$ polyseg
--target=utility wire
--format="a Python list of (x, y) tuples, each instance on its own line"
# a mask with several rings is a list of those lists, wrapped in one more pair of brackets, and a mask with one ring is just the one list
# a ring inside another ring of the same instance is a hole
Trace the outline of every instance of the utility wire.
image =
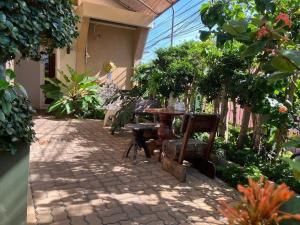
[[(156, 25), (155, 24), (155, 28), (151, 30), (153, 36), (154, 33), (155, 35), (158, 34), (162, 34), (166, 32), (172, 30), (169, 28), (165, 29), (163, 28), (167, 25), (170, 25), (170, 23), (169, 23), (171, 18), (169, 18), (167, 19)], [(184, 14), (192, 10), (196, 9), (197, 13), (198, 12), (198, 8), (194, 8), (199, 5), (199, 7), (201, 3), (205, 1), (203, 0), (194, 5), (190, 7), (181, 13), (177, 15), (175, 13), (175, 19), (178, 20), (182, 17), (186, 15)], [(157, 31), (159, 32), (152, 32), (156, 29), (158, 29)], [(164, 25), (161, 25), (162, 24)]]
[[(197, 12), (195, 13), (194, 13), (188, 17), (181, 21), (175, 25), (176, 28), (174, 32), (175, 34), (180, 30), (184, 28), (186, 28), (194, 22), (198, 20), (200, 21), (200, 18), (197, 17), (195, 18), (192, 17), (198, 14), (198, 12)], [(164, 32), (168, 34), (165, 36), (161, 36), (161, 35), (156, 37), (156, 38), (151, 39), (151, 41), (147, 42), (146, 50), (147, 49), (155, 45), (160, 42), (160, 41), (165, 39), (166, 38), (171, 36), (167, 33), (169, 32)], [(189, 19), (193, 18), (193, 20), (192, 21)], [(176, 27), (179, 25), (181, 25), (180, 27)], [(155, 41), (154, 43), (152, 42)]]
[[(188, 20), (193, 16), (198, 14), (198, 10), (197, 12), (194, 12), (190, 15), (189, 15), (185, 18), (179, 22), (174, 25), (174, 27), (175, 27), (183, 23)], [(148, 44), (151, 43), (156, 40), (156, 39), (161, 37), (161, 33), (160, 35), (158, 35), (154, 37), (150, 40), (146, 43)], [(161, 32), (163, 33), (167, 33), (172, 30), (171, 29), (171, 28), (168, 29), (168, 30)]]
[[(192, 9), (196, 6), (201, 4), (201, 3), (205, 0), (201, 1), (190, 7), (184, 11), (177, 15), (175, 13), (176, 18), (180, 17), (182, 15), (186, 12), (190, 10), (191, 9)], [(168, 23), (172, 17), (173, 16), (171, 16), (157, 24), (154, 25), (157, 27), (161, 26), (160, 25)], [(177, 13), (182, 9), (186, 7), (191, 1), (192, 1), (194, 0), (191, 0), (184, 5), (184, 6), (177, 10), (176, 11)]]

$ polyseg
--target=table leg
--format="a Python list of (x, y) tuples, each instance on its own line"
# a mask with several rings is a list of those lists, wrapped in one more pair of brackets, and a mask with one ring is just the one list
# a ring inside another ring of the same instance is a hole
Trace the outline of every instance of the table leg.
[(160, 122), (160, 126), (158, 130), (158, 135), (160, 139), (160, 147), (159, 162), (161, 161), (162, 151), (162, 143), (164, 140), (171, 139), (175, 137), (175, 135), (173, 132), (173, 130), (172, 125), (174, 116), (173, 115), (165, 114), (159, 114)]

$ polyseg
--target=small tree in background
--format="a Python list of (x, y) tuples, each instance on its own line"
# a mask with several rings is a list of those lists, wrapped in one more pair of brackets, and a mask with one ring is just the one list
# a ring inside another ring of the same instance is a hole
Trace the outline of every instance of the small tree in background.
[(166, 100), (169, 96), (171, 92), (176, 97), (182, 97), (188, 110), (192, 110), (194, 105), (195, 97), (198, 91), (198, 85), (199, 81), (204, 74), (205, 68), (216, 56), (221, 55), (218, 49), (212, 41), (209, 40), (205, 42), (199, 42), (193, 41), (187, 42), (175, 47), (163, 48), (156, 50), (157, 57), (153, 61), (146, 65), (142, 65), (136, 69), (133, 79), (137, 86), (146, 87), (145, 91), (152, 92), (149, 94), (159, 96), (162, 100)]
[(5, 63), (9, 60), (15, 59), (16, 56), (29, 57), (33, 59), (39, 59), (41, 55), (40, 47), (43, 47), (45, 51), (51, 52), (54, 48), (61, 48), (71, 45), (74, 38), (76, 38), (78, 34), (76, 27), (78, 19), (73, 10), (73, 6), (71, 0), (50, 0), (52, 1), (38, 0), (33, 1), (27, 0), (0, 0), (0, 28), (1, 32), (0, 37), (0, 78), (3, 78)]
[[(202, 22), (207, 26), (209, 30), (201, 31), (201, 36), (203, 40), (211, 33), (215, 33), (220, 45), (229, 40), (235, 39), (245, 46), (245, 50), (242, 55), (244, 57), (253, 57), (255, 60), (253, 64), (251, 73), (255, 78), (260, 77), (266, 80), (268, 85), (276, 88), (273, 93), (265, 92), (264, 104), (255, 104), (255, 107), (249, 106), (244, 112), (242, 124), (238, 141), (238, 146), (241, 147), (244, 143), (244, 137), (247, 135), (250, 113), (255, 113), (254, 142), (254, 147), (259, 148), (263, 131), (262, 126), (267, 126), (267, 130), (276, 133), (269, 136), (275, 136), (276, 144), (275, 148), (278, 155), (282, 148), (282, 144), (287, 135), (287, 129), (291, 127), (296, 110), (297, 94), (297, 85), (299, 78), (300, 65), (299, 38), (300, 17), (299, 8), (299, 0), (255, 0), (245, 1), (236, 0), (230, 1), (218, 0), (216, 1), (210, 1), (202, 6), (200, 11)], [(249, 93), (255, 94), (253, 86), (249, 85)], [(268, 120), (263, 119), (263, 114), (268, 115)], [(249, 96), (244, 95), (245, 99), (250, 100)], [(261, 90), (266, 90), (265, 86), (261, 86)]]

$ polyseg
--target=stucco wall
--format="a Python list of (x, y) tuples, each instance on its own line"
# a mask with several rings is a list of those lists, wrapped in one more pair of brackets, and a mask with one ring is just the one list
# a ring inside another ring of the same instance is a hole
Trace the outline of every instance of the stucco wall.
[(56, 77), (60, 78), (60, 71), (63, 71), (64, 73), (68, 73), (68, 66), (72, 67), (74, 70), (76, 67), (76, 53), (74, 47), (72, 47), (70, 53), (68, 54), (66, 49), (57, 49), (56, 52), (56, 69), (57, 67), (56, 73)]
[(98, 74), (103, 78), (100, 80), (105, 80), (105, 73), (103, 70), (103, 64), (110, 60), (116, 64), (117, 68), (113, 73), (113, 79), (116, 84), (122, 89), (126, 89), (130, 87), (130, 79), (132, 72), (133, 65), (134, 39), (134, 31), (129, 29), (122, 28), (96, 24), (90, 24), (88, 36), (88, 42), (87, 49), (88, 55), (86, 68), (94, 75)]
[(43, 63), (30, 60), (23, 60), (18, 63), (15, 64), (16, 80), (16, 82), (20, 83), (24, 86), (27, 91), (29, 98), (31, 101), (34, 108), (38, 109), (43, 106), (42, 92), (40, 88), (40, 86), (43, 82), (44, 76), (44, 68)]

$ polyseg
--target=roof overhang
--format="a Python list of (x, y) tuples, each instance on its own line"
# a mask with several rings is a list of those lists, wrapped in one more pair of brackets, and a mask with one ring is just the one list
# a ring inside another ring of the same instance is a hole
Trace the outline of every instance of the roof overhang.
[(90, 2), (83, 2), (77, 7), (76, 11), (78, 15), (82, 17), (86, 17), (100, 20), (123, 24), (128, 25), (140, 27), (150, 28), (152, 23), (154, 19), (154, 16), (152, 15), (147, 14), (139, 12), (136, 12), (128, 10), (109, 6)]
[(156, 17), (160, 15), (166, 10), (174, 4), (180, 0), (113, 0), (116, 2), (126, 7), (127, 7), (127, 9), (142, 13)]

